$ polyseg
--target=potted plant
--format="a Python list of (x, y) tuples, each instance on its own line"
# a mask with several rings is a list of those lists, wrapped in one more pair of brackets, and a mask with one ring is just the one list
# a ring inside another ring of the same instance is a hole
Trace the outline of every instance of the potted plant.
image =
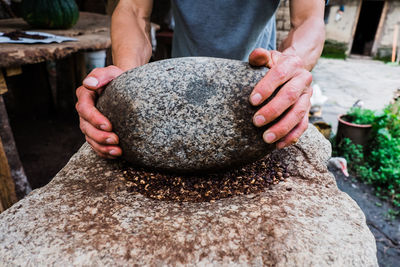
[[(360, 117), (367, 118), (371, 118), (366, 122), (372, 122), (372, 128), (368, 135), (368, 143), (364, 146), (354, 143), (348, 138), (342, 138), (339, 144), (337, 140), (333, 140), (333, 155), (336, 157), (341, 157), (345, 158), (352, 173), (362, 181), (373, 186), (377, 196), (388, 201), (394, 205), (395, 209), (392, 213), (396, 215), (400, 215), (400, 98), (396, 98), (393, 102), (380, 111), (373, 112), (369, 112)], [(359, 115), (366, 112), (359, 110), (355, 112)]]
[(359, 107), (352, 107), (347, 113), (338, 116), (338, 129), (336, 137), (336, 142), (338, 143), (345, 138), (349, 138), (353, 143), (363, 145), (363, 146), (367, 144), (369, 140), (370, 134), (375, 117), (374, 111), (368, 109), (364, 109)]

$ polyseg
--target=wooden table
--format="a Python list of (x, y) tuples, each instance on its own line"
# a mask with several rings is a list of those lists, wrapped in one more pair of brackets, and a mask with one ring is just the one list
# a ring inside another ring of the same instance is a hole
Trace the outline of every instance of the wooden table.
[(92, 51), (105, 49), (111, 47), (111, 41), (109, 37), (110, 33), (109, 28), (110, 24), (110, 20), (108, 16), (93, 13), (81, 12), (78, 23), (71, 29), (65, 30), (32, 29), (28, 24), (21, 19), (6, 19), (0, 21), (0, 32), (7, 32), (17, 30), (30, 31), (39, 31), (59, 35), (71, 37), (78, 39), (78, 42), (66, 42), (58, 44), (54, 43), (50, 44), (0, 44), (0, 67), (5, 68), (37, 63), (50, 60), (57, 60), (80, 51)]
[[(71, 29), (63, 30), (34, 29), (21, 19), (10, 19), (0, 20), (0, 32), (8, 32), (17, 30), (26, 31), (38, 31), (75, 38), (79, 41), (73, 42), (69, 42), (46, 44), (0, 44), (0, 170), (10, 169), (10, 172), (5, 171), (1, 173), (0, 179), (5, 181), (8, 179), (15, 184), (15, 191), (20, 199), (31, 190), (27, 179), (20, 161), (6, 111), (2, 95), (8, 90), (4, 75), (10, 76), (20, 73), (20, 66), (28, 64), (33, 64), (48, 61), (59, 60), (71, 55), (80, 54), (79, 58), (83, 61), (82, 53), (77, 52), (102, 50), (111, 47), (110, 32), (110, 20), (109, 16), (85, 12), (81, 12), (78, 23)], [(8, 196), (4, 195), (5, 188), (0, 182), (0, 212), (8, 207), (10, 203), (15, 202), (15, 192), (10, 191)], [(10, 181), (3, 183), (9, 187)], [(11, 173), (10, 177), (7, 178), (7, 173)], [(7, 157), (1, 157), (4, 153)]]

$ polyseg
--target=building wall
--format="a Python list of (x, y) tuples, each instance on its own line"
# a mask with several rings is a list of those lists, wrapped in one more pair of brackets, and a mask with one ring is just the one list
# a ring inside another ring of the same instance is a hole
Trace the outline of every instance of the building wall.
[[(376, 49), (379, 56), (386, 56), (391, 53), (393, 38), (396, 23), (400, 28), (400, 1), (388, 1), (388, 7), (386, 15), (380, 36), (377, 37)], [(398, 43), (399, 46), (399, 40)]]
[[(339, 5), (332, 5), (329, 17), (328, 23), (326, 26), (326, 39), (344, 43), (348, 46), (348, 52), (350, 50), (358, 20), (358, 14), (360, 10), (362, 0), (350, 0), (345, 2), (345, 11), (340, 21), (335, 21), (335, 17), (336, 13), (339, 8)], [(400, 0), (386, 0), (387, 12), (382, 14), (384, 16), (382, 27), (378, 32), (375, 41), (374, 48), (372, 51), (372, 56), (378, 55), (379, 56), (387, 56), (391, 51), (395, 24), (400, 24)]]
[[(332, 1), (335, 5), (332, 5), (329, 17), (329, 22), (326, 26), (326, 39), (334, 40), (341, 43), (345, 43), (347, 46), (351, 42), (354, 29), (356, 25), (356, 18), (358, 15), (361, 0), (345, 0), (345, 11), (341, 20), (337, 22), (335, 20), (335, 15), (338, 9), (339, 9), (339, 5)], [(287, 35), (290, 29), (290, 19), (289, 0), (281, 0), (280, 6), (276, 14), (277, 32), (277, 44), (278, 48), (282, 41)]]
[(326, 39), (344, 43), (349, 44), (352, 40), (353, 36), (352, 36), (355, 28), (358, 16), (361, 0), (349, 0), (351, 1), (346, 1), (345, 10), (340, 21), (335, 21), (336, 13), (339, 9), (339, 5), (332, 5), (331, 8), (328, 22), (326, 25)]

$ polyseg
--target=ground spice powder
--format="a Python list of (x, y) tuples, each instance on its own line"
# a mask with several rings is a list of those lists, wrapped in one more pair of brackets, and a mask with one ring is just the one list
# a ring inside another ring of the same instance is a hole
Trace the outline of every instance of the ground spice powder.
[(127, 163), (123, 165), (123, 173), (129, 192), (138, 193), (150, 198), (159, 200), (185, 202), (212, 202), (219, 199), (234, 196), (248, 194), (256, 194), (267, 190), (271, 190), (273, 185), (277, 184), (289, 177), (286, 166), (283, 165), (276, 156), (269, 155), (264, 158), (256, 162), (243, 167), (222, 173), (215, 174), (195, 175), (176, 175), (163, 173), (149, 172), (143, 169), (130, 167)]

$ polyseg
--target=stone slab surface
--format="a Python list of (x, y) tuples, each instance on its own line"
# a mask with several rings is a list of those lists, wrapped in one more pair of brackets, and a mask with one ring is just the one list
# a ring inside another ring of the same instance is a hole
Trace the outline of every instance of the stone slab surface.
[(32, 192), (28, 196), (0, 215), (0, 263), (11, 266), (105, 266), (283, 266), (377, 266), (375, 239), (366, 226), (364, 215), (354, 201), (346, 194), (338, 190), (333, 175), (327, 171), (325, 163), (330, 156), (330, 144), (311, 126), (297, 144), (280, 151), (275, 151), (286, 164), (291, 175), (289, 179), (258, 195), (246, 195), (218, 200), (213, 203), (166, 202), (153, 200), (127, 191), (118, 162), (100, 159), (86, 143), (80, 150), (49, 184)]
[(266, 127), (258, 128), (253, 125), (252, 118), (257, 109), (249, 104), (249, 97), (255, 85), (267, 73), (267, 68), (253, 68), (248, 63), (235, 60), (201, 57), (185, 57), (154, 62), (131, 70), (119, 76), (105, 89), (97, 104), (98, 108), (111, 122), (114, 130), (119, 137), (124, 159), (138, 165), (177, 172), (185, 172), (214, 171), (253, 162), (263, 157), (273, 149), (273, 145), (265, 144), (261, 136)]

